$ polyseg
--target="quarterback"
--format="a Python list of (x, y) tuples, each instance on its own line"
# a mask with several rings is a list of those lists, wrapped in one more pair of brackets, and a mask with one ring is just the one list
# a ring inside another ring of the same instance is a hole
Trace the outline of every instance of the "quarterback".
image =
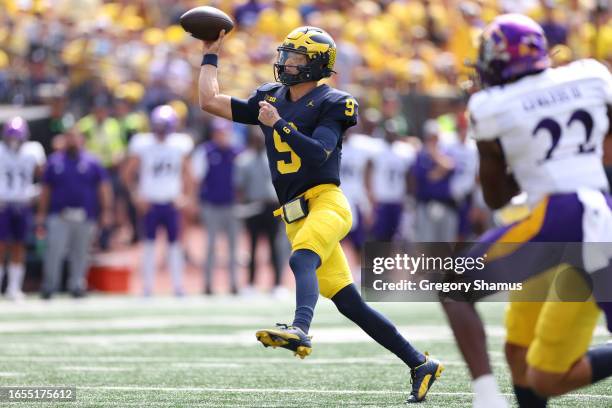
[[(602, 162), (603, 143), (610, 130), (609, 114), (612, 103), (612, 76), (605, 66), (594, 60), (579, 60), (563, 67), (551, 68), (546, 39), (542, 28), (528, 17), (516, 14), (498, 16), (483, 32), (476, 69), (484, 89), (472, 95), (468, 105), (472, 135), (477, 142), (480, 158), (480, 177), (486, 202), (493, 209), (502, 208), (520, 191), (525, 191), (532, 211), (526, 219), (489, 231), (478, 242), (483, 246), (504, 243), (520, 244), (550, 242), (566, 243), (609, 242), (612, 202)], [(582, 302), (514, 302), (512, 295), (506, 318), (507, 333), (505, 349), (518, 406), (533, 408), (546, 407), (548, 399), (612, 376), (612, 344), (589, 347), (601, 311), (592, 297)], [(458, 344), (469, 366), (473, 379), (474, 407), (503, 407), (507, 404), (499, 395), (486, 355), (484, 328), (472, 303), (445, 301), (444, 305)], [(534, 263), (539, 268), (532, 270), (522, 286), (538, 283), (547, 289), (545, 299), (551, 299), (554, 288), (544, 279), (559, 266), (559, 260), (549, 266), (546, 251), (540, 251)], [(513, 245), (512, 250), (500, 256), (497, 261), (509, 261), (516, 275), (523, 273), (514, 252), (528, 251), (529, 245)], [(599, 303), (605, 309), (607, 304)]]
[(293, 248), (289, 262), (296, 281), (296, 312), (292, 324), (256, 332), (256, 337), (265, 346), (286, 348), (303, 358), (311, 353), (312, 347), (308, 333), (319, 294), (331, 299), (341, 313), (359, 326), (376, 341), (398, 356), (411, 370), (412, 390), (407, 402), (421, 402), (444, 368), (441, 363), (418, 351), (400, 334), (392, 323), (365, 303), (355, 287), (346, 259), (339, 242), (351, 229), (352, 217), (349, 205), (339, 186), (340, 159), (343, 133), (357, 123), (358, 104), (351, 95), (317, 82), (332, 75), (336, 53), (335, 42), (325, 31), (315, 27), (301, 27), (292, 31), (278, 48), (278, 58), (274, 66), (276, 82), (261, 85), (246, 101), (219, 93), (217, 78), (218, 53), (225, 33), (215, 42), (204, 43), (204, 55), (199, 80), (199, 104), (204, 111), (241, 123), (259, 125), (265, 135), (267, 152), (274, 186), (281, 206), (274, 213), (285, 221), (287, 235)]

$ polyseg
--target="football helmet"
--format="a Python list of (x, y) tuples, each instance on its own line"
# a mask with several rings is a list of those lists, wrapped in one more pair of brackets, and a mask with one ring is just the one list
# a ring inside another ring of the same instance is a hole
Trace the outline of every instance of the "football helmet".
[(3, 139), (6, 144), (11, 148), (15, 148), (28, 139), (29, 135), (29, 128), (27, 122), (21, 117), (17, 116), (10, 119), (9, 121), (5, 123), (2, 134)]
[[(275, 80), (285, 85), (289, 86), (305, 82), (316, 81), (329, 77), (334, 73), (333, 69), (336, 57), (336, 46), (334, 41), (330, 35), (320, 28), (308, 26), (304, 26), (295, 29), (289, 33), (281, 45), (277, 48), (278, 54), (278, 59), (274, 66)], [(286, 63), (291, 53), (297, 53), (307, 56), (307, 64), (294, 66), (297, 70), (297, 74), (289, 74), (285, 68), (290, 67)]]
[(519, 14), (505, 14), (494, 19), (484, 30), (481, 36), (477, 62), (475, 67), (483, 87), (499, 85), (513, 81), (525, 75), (541, 71), (551, 66), (551, 62), (548, 53), (547, 41), (542, 27), (529, 17)]
[(160, 105), (153, 110), (151, 114), (150, 120), (151, 124), (151, 129), (155, 134), (160, 136), (164, 136), (175, 131), (177, 127), (178, 123), (178, 116), (175, 110), (169, 105)]

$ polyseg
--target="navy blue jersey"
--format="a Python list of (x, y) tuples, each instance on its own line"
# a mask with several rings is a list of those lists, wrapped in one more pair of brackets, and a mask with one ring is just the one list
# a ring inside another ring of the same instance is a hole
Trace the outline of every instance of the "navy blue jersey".
[[(314, 186), (329, 183), (340, 185), (339, 175), (342, 141), (342, 135), (346, 130), (357, 123), (358, 111), (358, 104), (350, 94), (339, 91), (326, 85), (320, 85), (296, 101), (291, 101), (288, 94), (289, 88), (279, 83), (267, 83), (258, 88), (247, 101), (249, 113), (241, 115), (239, 120), (233, 105), (234, 119), (246, 123), (259, 124), (265, 136), (267, 152), (273, 183), (280, 203), (283, 204)], [(276, 108), (281, 118), (296, 130), (309, 138), (315, 129), (322, 126), (337, 130), (340, 135), (335, 147), (327, 152), (327, 159), (321, 164), (302, 159), (283, 138), (292, 136), (263, 125), (257, 120), (259, 111), (259, 102), (264, 100)]]

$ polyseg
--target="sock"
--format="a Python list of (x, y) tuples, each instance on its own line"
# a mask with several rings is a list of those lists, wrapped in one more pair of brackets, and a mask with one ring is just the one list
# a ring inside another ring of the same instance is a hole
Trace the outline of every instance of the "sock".
[(367, 333), (373, 339), (396, 355), (410, 367), (414, 368), (426, 361), (425, 356), (414, 348), (398, 331), (394, 325), (384, 316), (370, 307), (363, 301), (354, 284), (350, 284), (342, 289), (331, 299), (341, 313), (355, 323)]
[(294, 274), (296, 283), (296, 307), (293, 325), (302, 329), (304, 333), (308, 333), (318, 298), (319, 292), (316, 270), (321, 261), (318, 255), (312, 251), (303, 249), (297, 249), (291, 256), (289, 262), (291, 268)]
[(514, 392), (517, 399), (518, 404), (520, 408), (545, 408), (547, 405), (548, 398), (542, 397), (537, 394), (531, 389), (527, 387), (516, 385), (514, 385)]
[(500, 393), (495, 377), (491, 374), (485, 374), (472, 381), (472, 389), (475, 394), (484, 395), (499, 395)]
[(142, 266), (141, 264), (143, 278), (144, 294), (148, 295), (152, 294), (153, 290), (155, 273), (155, 255), (154, 250), (155, 246), (155, 242), (151, 240), (148, 240), (143, 243)]
[(175, 294), (180, 295), (183, 291), (183, 280), (184, 260), (181, 246), (178, 242), (170, 243), (168, 258), (169, 256), (168, 262)]
[(590, 361), (592, 370), (592, 383), (595, 383), (612, 375), (612, 344), (608, 342), (607, 344), (599, 345), (592, 348), (586, 353), (587, 357)]
[(24, 275), (24, 265), (16, 263), (11, 263), (8, 268), (8, 278), (7, 293), (20, 293), (23, 285)]

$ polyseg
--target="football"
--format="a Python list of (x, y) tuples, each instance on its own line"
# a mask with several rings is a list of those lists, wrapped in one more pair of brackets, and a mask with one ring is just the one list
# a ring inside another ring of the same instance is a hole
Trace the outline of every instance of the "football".
[(234, 27), (234, 23), (228, 15), (222, 11), (216, 8), (208, 6), (200, 6), (192, 9), (184, 13), (180, 18), (180, 23), (184, 30), (189, 33), (194, 37), (201, 40), (209, 41), (213, 41), (217, 39), (221, 30), (225, 30), (228, 34)]

